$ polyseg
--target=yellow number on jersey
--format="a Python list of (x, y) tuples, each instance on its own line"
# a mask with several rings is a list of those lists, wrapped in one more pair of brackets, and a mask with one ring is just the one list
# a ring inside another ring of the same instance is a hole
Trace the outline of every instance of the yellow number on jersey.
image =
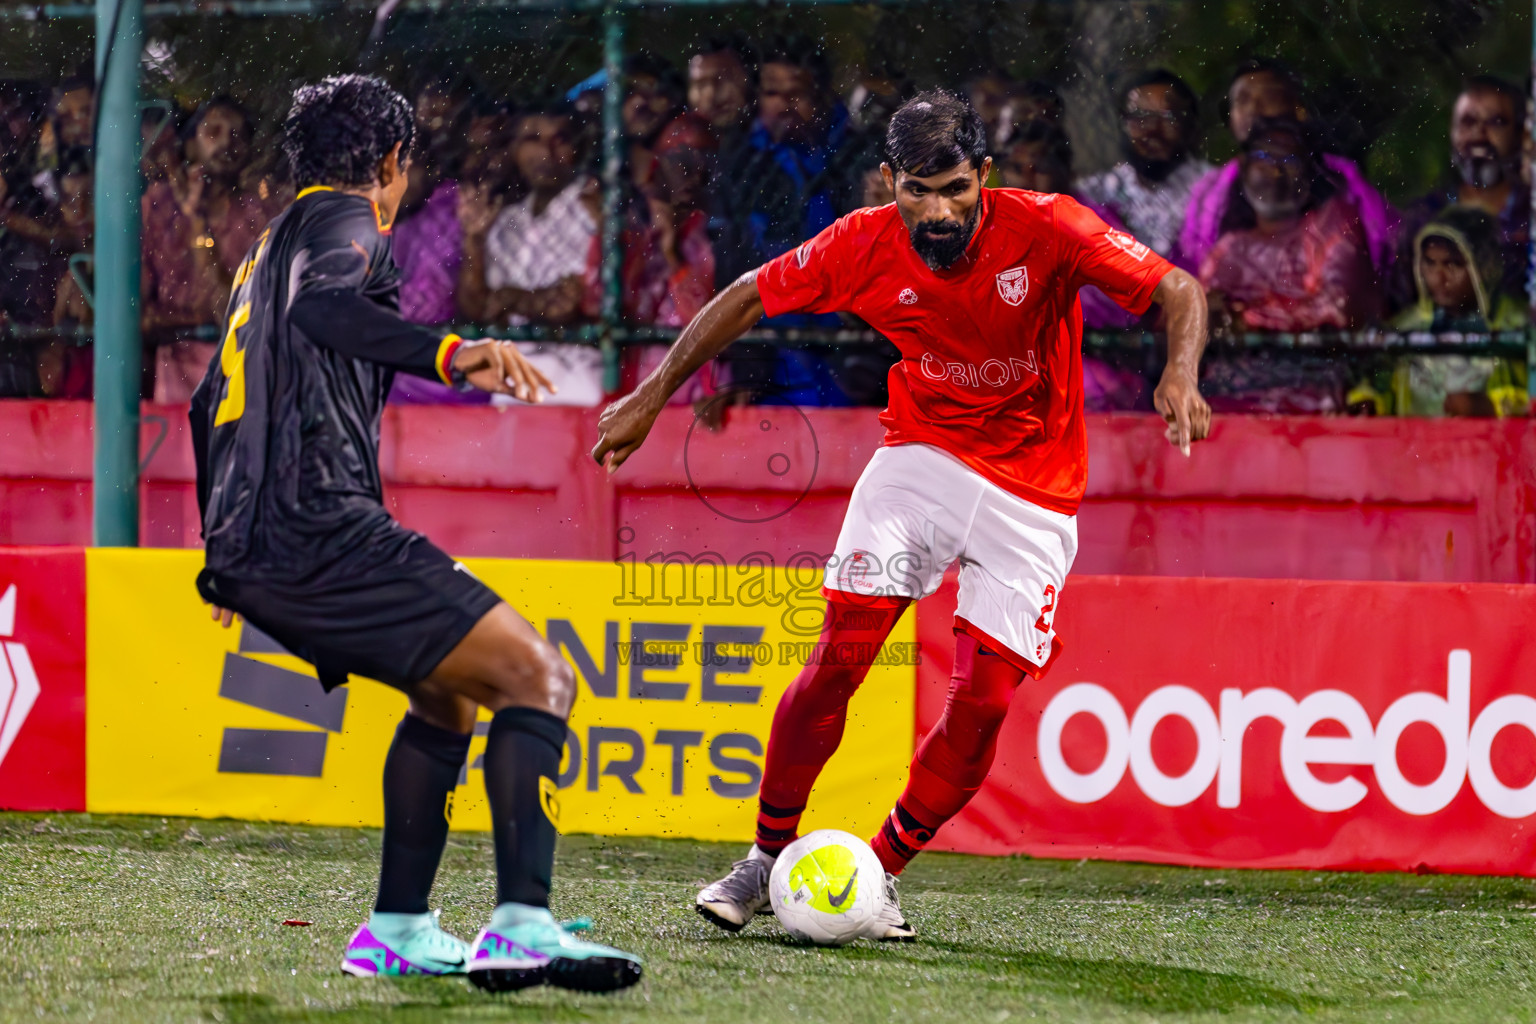
[(215, 427), (237, 420), (242, 416), (245, 408), (245, 390), (244, 371), (245, 351), (238, 348), (236, 332), (248, 322), (252, 304), (248, 302), (241, 305), (230, 318), (228, 330), (224, 339), (220, 355), (221, 369), (226, 378), (226, 394), (217, 409), (214, 423)]
[(255, 252), (238, 268), (232, 284), (232, 290), (240, 288), (252, 275), (264, 252), (270, 236), (270, 228), (268, 228), (259, 239)]

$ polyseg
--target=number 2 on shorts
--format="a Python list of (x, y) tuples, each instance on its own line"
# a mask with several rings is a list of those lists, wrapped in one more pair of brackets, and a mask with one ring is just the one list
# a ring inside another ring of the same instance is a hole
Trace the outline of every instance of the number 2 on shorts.
[(1034, 624), (1034, 628), (1039, 632), (1048, 634), (1051, 630), (1056, 602), (1057, 592), (1054, 585), (1046, 585), (1043, 594), (1043, 602), (1040, 614)]

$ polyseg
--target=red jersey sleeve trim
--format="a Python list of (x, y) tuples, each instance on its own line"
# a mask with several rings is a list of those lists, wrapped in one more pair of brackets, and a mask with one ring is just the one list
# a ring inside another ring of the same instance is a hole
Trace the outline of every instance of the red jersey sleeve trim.
[(1064, 646), (1059, 637), (1053, 635), (1051, 651), (1043, 665), (1036, 665), (1003, 643), (960, 616), (956, 616), (954, 623), (954, 632), (967, 634), (994, 650), (1010, 664), (1037, 680), (1042, 679), (1055, 662)]

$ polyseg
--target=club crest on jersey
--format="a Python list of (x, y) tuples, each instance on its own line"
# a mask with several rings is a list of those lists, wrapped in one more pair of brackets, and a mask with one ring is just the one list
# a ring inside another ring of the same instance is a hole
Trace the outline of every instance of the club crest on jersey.
[(917, 303), (919, 298), (916, 292), (910, 288), (905, 288), (898, 294), (898, 303), (905, 305), (912, 305)]
[(1106, 232), (1106, 239), (1112, 244), (1124, 251), (1133, 258), (1139, 261), (1144, 260), (1150, 251), (1146, 245), (1140, 242), (1130, 235), (1121, 231), (1112, 229)]
[(1027, 296), (1029, 289), (1029, 280), (1027, 266), (1022, 265), (999, 273), (996, 277), (997, 287), (1000, 297), (1008, 304), (1015, 307), (1021, 305)]

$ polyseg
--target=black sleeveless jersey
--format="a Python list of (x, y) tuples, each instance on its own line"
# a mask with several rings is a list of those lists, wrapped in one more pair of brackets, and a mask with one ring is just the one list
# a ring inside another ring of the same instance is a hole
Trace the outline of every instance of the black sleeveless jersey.
[(384, 507), (378, 459), (380, 420), (396, 370), (443, 381), (459, 338), (406, 323), (398, 315), (399, 275), (377, 207), (365, 197), (323, 189), (308, 189), (266, 229), (237, 271), (218, 353), (192, 399), (190, 417), (197, 467), (197, 485), (208, 568), (236, 579), (303, 581), (364, 546), (385, 557), (394, 544), (404, 548), (416, 535), (395, 523)]

